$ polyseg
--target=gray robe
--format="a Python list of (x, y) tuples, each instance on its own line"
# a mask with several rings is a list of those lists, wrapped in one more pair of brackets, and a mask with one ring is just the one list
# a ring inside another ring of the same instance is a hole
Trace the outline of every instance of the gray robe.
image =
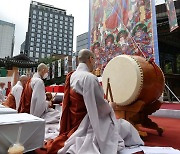
[(70, 79), (70, 85), (75, 91), (83, 96), (86, 108), (87, 108), (87, 113), (77, 130), (75, 131), (65, 143), (64, 147), (58, 151), (59, 154), (63, 154), (67, 153), (74, 154), (115, 154), (123, 149), (127, 142), (127, 146), (136, 145), (138, 144), (143, 145), (143, 141), (141, 140), (137, 131), (131, 124), (124, 120), (116, 120), (115, 114), (113, 110), (109, 104), (104, 98), (104, 94), (102, 88), (99, 83), (98, 78), (89, 72), (87, 65), (83, 63), (80, 63), (76, 71), (72, 75)]

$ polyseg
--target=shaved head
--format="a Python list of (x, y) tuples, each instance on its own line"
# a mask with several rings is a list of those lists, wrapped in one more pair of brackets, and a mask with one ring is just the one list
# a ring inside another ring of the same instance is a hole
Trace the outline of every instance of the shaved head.
[(25, 86), (28, 80), (28, 77), (26, 75), (22, 75), (22, 77), (21, 75), (19, 81), (21, 82), (23, 87)]
[(46, 64), (42, 63), (40, 63), (37, 68), (38, 73), (39, 72), (43, 70), (43, 69), (48, 70), (48, 68)]
[(89, 58), (92, 57), (94, 58), (94, 54), (89, 50), (87, 49), (83, 49), (79, 51), (78, 55), (78, 59), (80, 63), (86, 63)]

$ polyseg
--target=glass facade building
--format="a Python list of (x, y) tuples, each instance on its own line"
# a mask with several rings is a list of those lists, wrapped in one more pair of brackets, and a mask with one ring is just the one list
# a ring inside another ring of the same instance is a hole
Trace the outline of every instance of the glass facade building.
[(29, 18), (28, 31), (26, 34), (25, 49), (25, 53), (30, 59), (34, 61), (38, 61), (40, 59), (47, 58), (53, 55), (54, 54), (59, 55), (70, 56), (72, 55), (73, 47), (73, 37), (74, 21), (74, 17), (71, 15), (66, 15), (66, 11), (62, 9), (56, 8), (53, 6), (33, 1), (32, 1), (30, 5)]
[(0, 20), (0, 58), (4, 58), (10, 56), (8, 57), (12, 57), (13, 55), (14, 44), (14, 40), (15, 36), (14, 37), (15, 29), (15, 24)]
[(80, 35), (77, 36), (77, 40), (76, 49), (76, 54), (78, 54), (78, 52), (82, 49), (87, 49), (88, 47), (88, 32), (87, 32), (85, 33), (84, 33)]

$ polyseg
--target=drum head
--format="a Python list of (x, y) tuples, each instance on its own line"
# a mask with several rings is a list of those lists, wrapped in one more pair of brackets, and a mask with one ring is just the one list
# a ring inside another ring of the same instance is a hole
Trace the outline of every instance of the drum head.
[[(122, 55), (118, 56), (109, 61), (104, 70), (102, 77), (102, 81), (104, 93), (106, 94), (107, 85), (108, 77), (111, 89), (114, 102), (118, 103), (116, 104), (122, 106), (130, 104), (137, 99), (141, 91), (143, 82), (143, 76), (142, 69), (138, 62), (131, 57), (132, 56), (125, 55)], [(108, 95), (107, 97), (109, 101), (111, 101), (110, 96), (108, 91)]]

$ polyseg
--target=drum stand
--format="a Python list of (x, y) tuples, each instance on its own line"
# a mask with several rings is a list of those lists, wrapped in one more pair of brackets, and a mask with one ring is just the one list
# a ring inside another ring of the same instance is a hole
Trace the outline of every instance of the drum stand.
[[(138, 130), (141, 137), (146, 137), (148, 132), (142, 131), (142, 127), (153, 129), (157, 131), (159, 136), (162, 136), (163, 130), (162, 128), (158, 127), (158, 125), (149, 118), (148, 119), (148, 115), (150, 115), (160, 108), (161, 104), (161, 102), (157, 100), (147, 105), (146, 103), (140, 100), (136, 100), (134, 103), (126, 106), (122, 106), (116, 105), (114, 108), (114, 109), (116, 116), (117, 119), (122, 118), (128, 121), (132, 124), (133, 124), (136, 129)], [(108, 77), (107, 83), (106, 94), (105, 96), (107, 100), (108, 96), (108, 91), (110, 95), (111, 102), (114, 102), (113, 99), (110, 83)]]

